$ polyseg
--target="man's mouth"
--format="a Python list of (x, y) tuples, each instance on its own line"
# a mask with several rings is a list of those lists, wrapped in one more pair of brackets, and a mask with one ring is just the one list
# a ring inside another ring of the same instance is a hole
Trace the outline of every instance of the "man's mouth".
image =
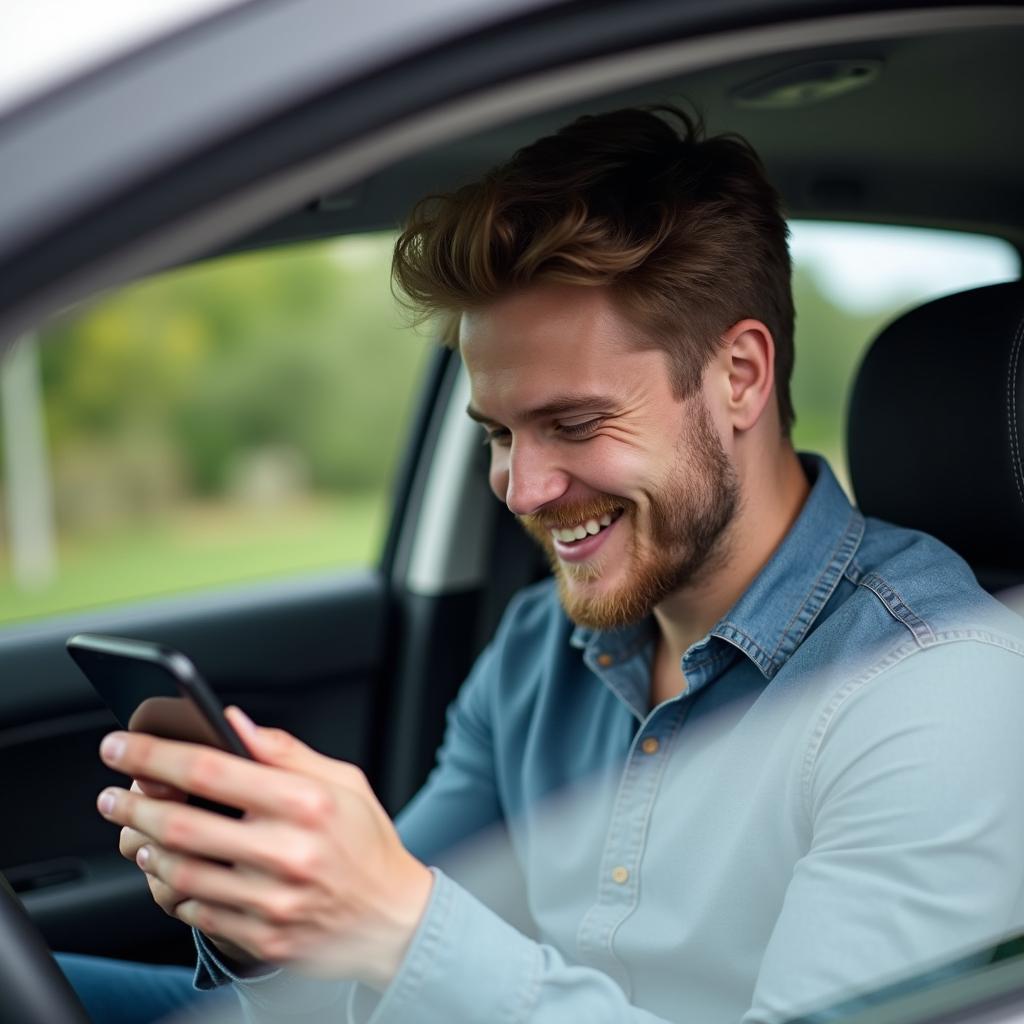
[(622, 509), (617, 509), (598, 518), (590, 518), (572, 526), (563, 528), (555, 527), (550, 529), (552, 539), (566, 545), (572, 545), (585, 540), (602, 532), (620, 517), (623, 511)]

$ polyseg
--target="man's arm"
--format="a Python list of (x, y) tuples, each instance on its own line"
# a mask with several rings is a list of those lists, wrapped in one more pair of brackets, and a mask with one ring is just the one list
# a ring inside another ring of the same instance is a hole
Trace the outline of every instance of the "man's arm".
[[(1017, 799), (1015, 781), (1024, 769), (1024, 747), (1018, 742), (1019, 722), (1024, 720), (1024, 662), (1019, 656), (979, 643), (957, 644), (919, 654), (861, 685), (852, 684), (822, 722), (807, 753), (806, 808), (813, 837), (812, 846), (796, 867), (743, 1024), (775, 1024), (811, 1007), (832, 1002), (947, 960), (1022, 926), (1019, 851), (1024, 843), (1024, 801)], [(437, 876), (428, 909), (398, 975), (382, 995), (358, 989), (351, 995), (348, 1020), (385, 1024), (451, 1024), (492, 1019), (547, 1024), (576, 1020), (653, 1024), (659, 1018), (630, 1005), (620, 989), (601, 972), (568, 964), (557, 950), (522, 936), (444, 875)], [(685, 991), (679, 991), (673, 1021), (691, 1022)]]
[(876, 988), (995, 943), (1007, 933), (1024, 930), (1022, 850), (1024, 846), (1024, 804), (1018, 784), (1024, 773), (1024, 745), (1020, 741), (1020, 724), (1024, 719), (1024, 657), (981, 642), (956, 642), (918, 653), (862, 684), (851, 683), (844, 697), (821, 722), (820, 737), (808, 752), (804, 800), (813, 836), (812, 847), (795, 867), (782, 910), (763, 959), (751, 1009), (743, 1024), (776, 1020)]
[[(814, 838), (810, 851), (798, 864), (764, 961), (746, 1024), (776, 1021), (811, 1003), (839, 998), (858, 986), (872, 986), (1014, 926), (1021, 882), (1016, 860), (1024, 833), (1024, 814), (1008, 781), (1019, 777), (1024, 760), (1015, 732), (1024, 704), (1019, 657), (977, 643), (922, 653), (845, 695), (808, 754), (806, 801)], [(526, 938), (445, 875), (435, 873), (429, 900), (396, 971), (377, 993), (358, 987), (350, 1010), (358, 1021), (371, 1014), (373, 1024), (412, 1020), (450, 1024), (487, 1019), (529, 1020), (533, 1024), (570, 1020), (654, 1022), (654, 1016), (629, 1005), (621, 990), (601, 972), (568, 964), (556, 949)], [(288, 971), (276, 979), (239, 985), (255, 1019), (287, 1019), (309, 1003), (310, 987)], [(449, 787), (452, 800), (486, 763), (469, 756), (460, 782), (451, 762), (432, 781)], [(329, 1019), (341, 1019), (340, 986), (326, 988), (320, 1001)], [(487, 727), (463, 701), (464, 721), (456, 711), (455, 731)], [(429, 789), (414, 807), (424, 822), (435, 818)], [(686, 992), (679, 991), (677, 1021), (688, 1021)], [(490, 740), (482, 733), (476, 746), (483, 751)]]

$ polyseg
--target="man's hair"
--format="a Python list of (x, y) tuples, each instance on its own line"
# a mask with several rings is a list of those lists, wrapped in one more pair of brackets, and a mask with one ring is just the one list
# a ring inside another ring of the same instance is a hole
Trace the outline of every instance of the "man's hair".
[(556, 283), (607, 287), (616, 308), (643, 332), (633, 343), (665, 350), (672, 364), (674, 393), (681, 399), (694, 395), (726, 329), (744, 318), (757, 318), (770, 329), (775, 343), (776, 390), (783, 433), (788, 435), (794, 416), (788, 387), (793, 365), (793, 311), (788, 231), (778, 196), (752, 146), (737, 135), (704, 136), (702, 122), (676, 107), (661, 106), (586, 116), (524, 148), (478, 181), (449, 194), (426, 197), (416, 205), (394, 251), (393, 279), (417, 323), (441, 314), (445, 344), (456, 346), (459, 316), (533, 284)]

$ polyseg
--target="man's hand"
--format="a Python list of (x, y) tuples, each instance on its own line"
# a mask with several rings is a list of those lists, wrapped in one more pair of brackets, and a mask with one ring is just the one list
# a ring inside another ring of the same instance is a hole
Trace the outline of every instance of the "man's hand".
[[(169, 916), (177, 918), (177, 907), (189, 897), (173, 888), (153, 874), (144, 872), (154, 901)], [(151, 837), (126, 825), (121, 831), (119, 846), (120, 854), (134, 863), (138, 863), (140, 850), (144, 847), (155, 848), (160, 853), (164, 852)], [(135, 779), (129, 792), (143, 794), (152, 798), (184, 803), (187, 798), (187, 794), (161, 783)], [(220, 937), (208, 935), (208, 939), (232, 962), (231, 966), (242, 971), (260, 962), (234, 944)]]
[[(383, 989), (398, 969), (428, 900), (432, 883), (430, 871), (403, 848), (392, 824), (357, 767), (321, 756), (285, 732), (255, 727), (236, 707), (227, 712), (258, 764), (206, 747), (127, 732), (111, 733), (100, 747), (106, 764), (141, 780), (129, 791), (109, 787), (97, 802), (106, 819), (122, 824), (121, 852), (134, 857), (149, 877), (154, 899), (165, 911), (209, 935), (228, 956), (285, 964), (320, 977), (356, 978)], [(245, 816), (239, 821), (183, 803), (186, 792), (243, 809)]]
[[(177, 906), (188, 897), (178, 892), (153, 875), (147, 875), (149, 888), (155, 902), (167, 914), (174, 917)], [(152, 837), (125, 825), (120, 832), (119, 849), (122, 856), (136, 863), (140, 848), (153, 843)], [(185, 795), (166, 786), (136, 779), (132, 783), (130, 792), (142, 794), (153, 798), (185, 802)]]

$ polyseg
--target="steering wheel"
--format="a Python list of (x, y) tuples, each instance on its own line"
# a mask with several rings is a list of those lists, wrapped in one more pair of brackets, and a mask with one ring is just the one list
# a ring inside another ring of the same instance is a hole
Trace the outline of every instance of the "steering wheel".
[(4, 995), (0, 1008), (0, 1024), (90, 1024), (88, 1016), (70, 984), (53, 958), (42, 936), (4, 876), (0, 872), (0, 991)]

